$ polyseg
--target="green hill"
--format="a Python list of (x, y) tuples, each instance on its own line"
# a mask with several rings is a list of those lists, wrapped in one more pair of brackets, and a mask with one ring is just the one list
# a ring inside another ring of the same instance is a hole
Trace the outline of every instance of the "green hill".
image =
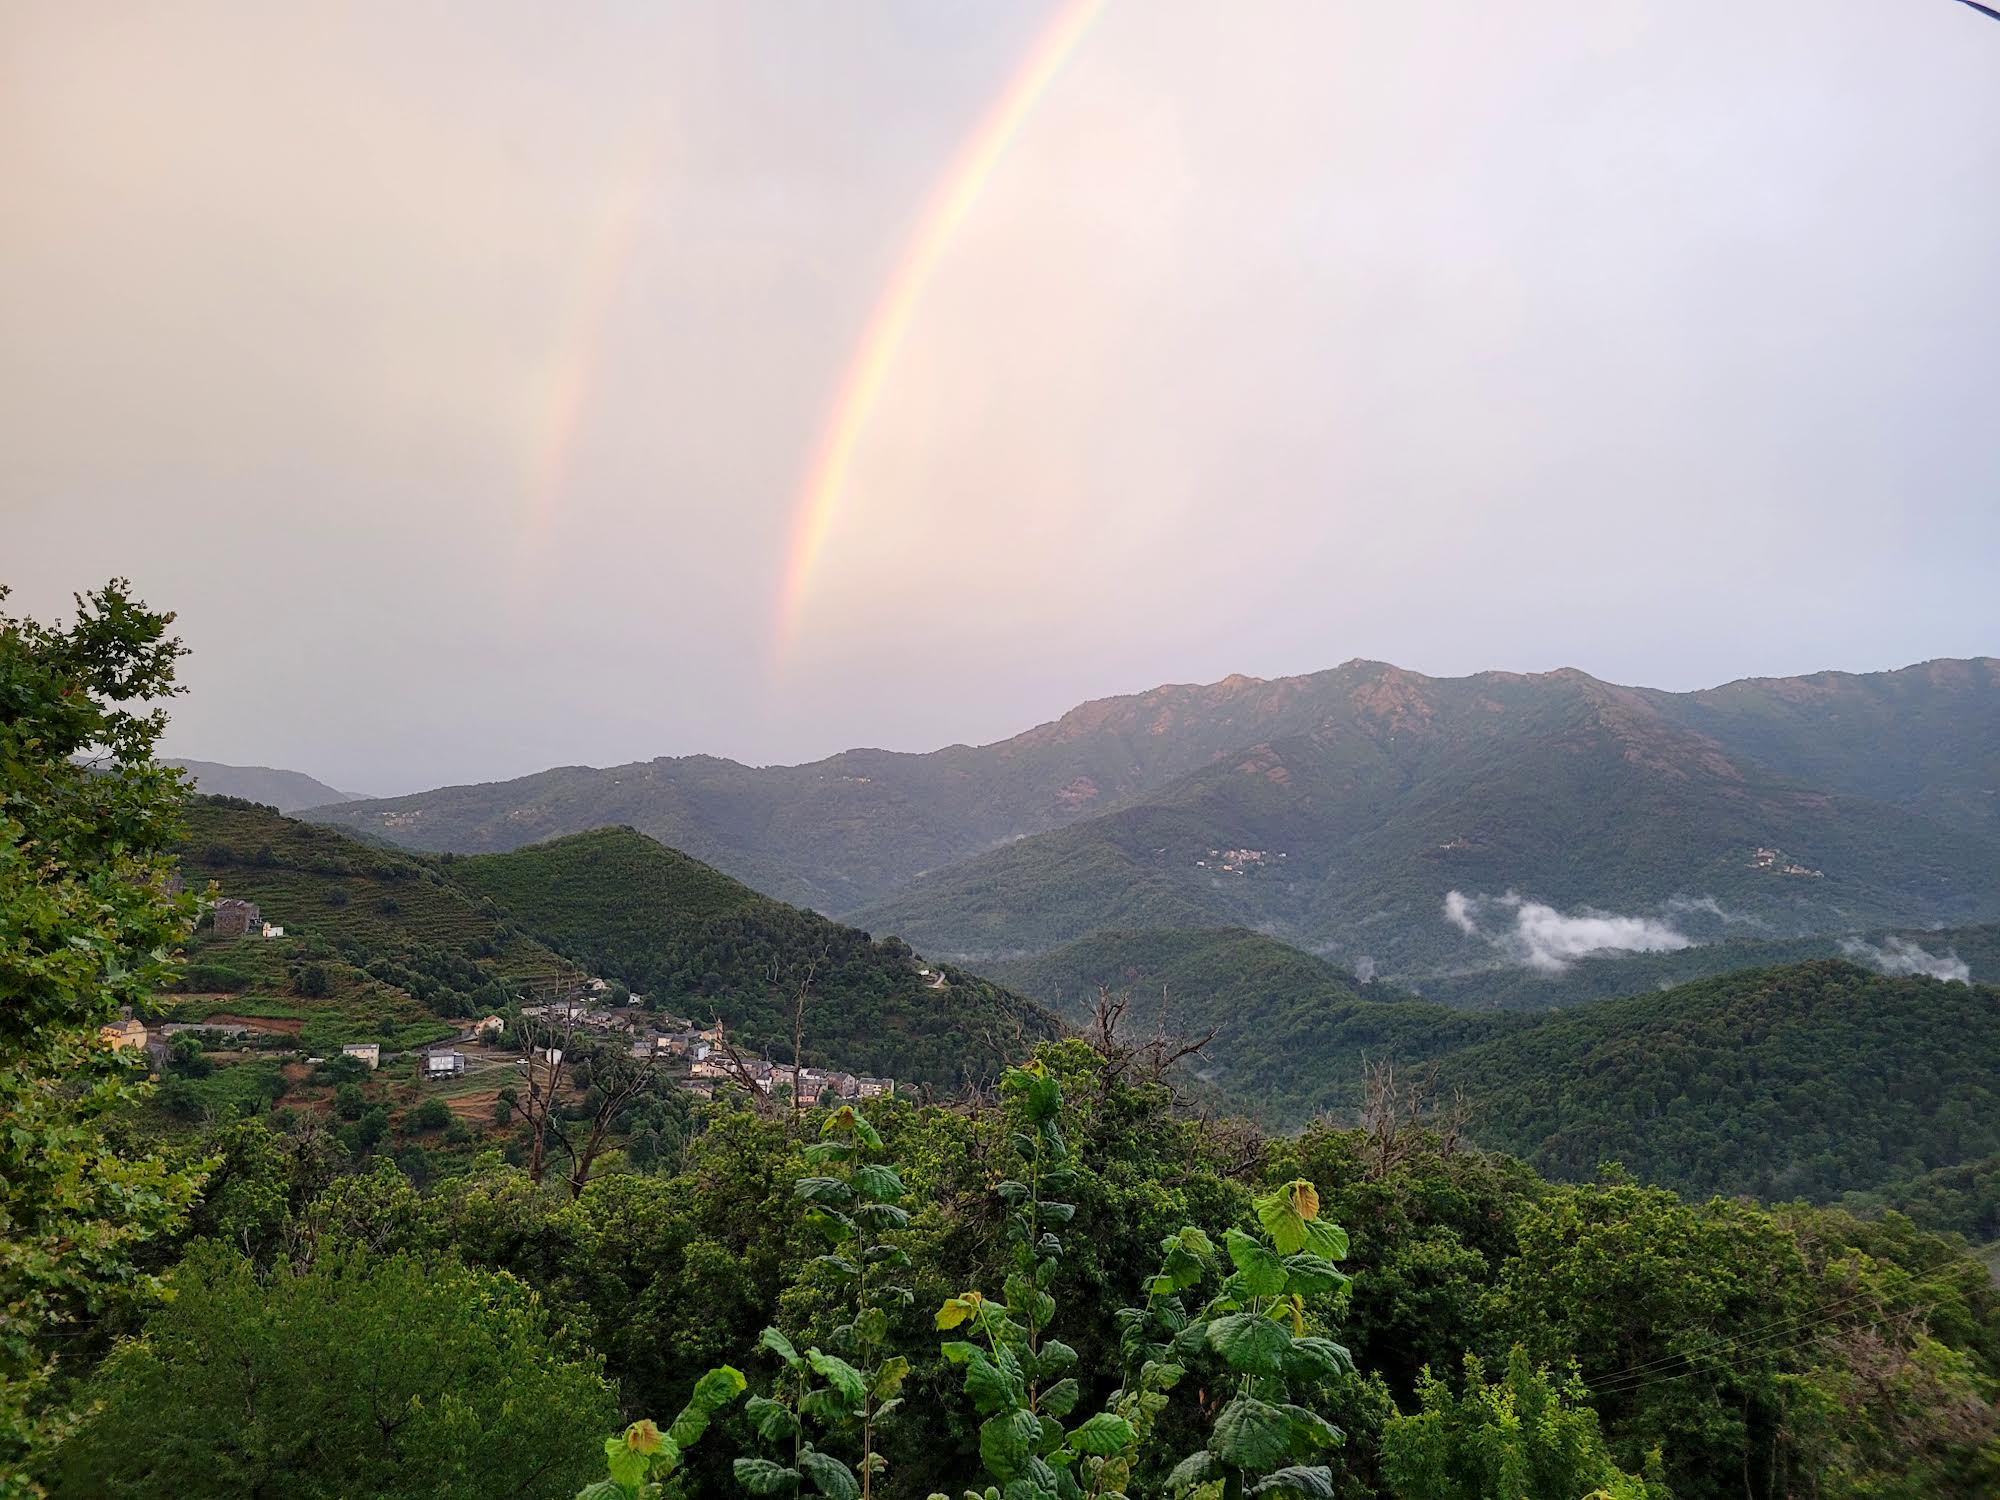
[(1526, 1017), (1473, 1015), (1414, 999), (1382, 984), (1361, 984), (1343, 970), (1277, 941), (1240, 928), (1098, 933), (1045, 954), (990, 965), (993, 976), (1081, 1021), (1089, 1018), (1100, 988), (1132, 997), (1122, 1025), (1124, 1034), (1138, 1040), (1166, 1031), (1192, 1038), (1215, 1032), (1194, 1066), (1230, 1106), (1272, 1126), (1295, 1126), (1322, 1112), (1350, 1117), (1359, 1103), (1363, 1062), (1388, 1060), (1414, 1065), (1528, 1023)]
[(805, 1027), (807, 1060), (945, 1086), (993, 1076), (1001, 1062), (1059, 1029), (1051, 1013), (972, 974), (927, 966), (908, 948), (762, 896), (704, 864), (629, 829), (603, 829), (499, 854), (454, 860), (444, 867), (453, 883), (490, 900), (550, 946), (597, 974), (619, 978), (656, 1005), (699, 1018), (718, 1016), (751, 1047), (790, 1057), (793, 1007), (801, 985), (810, 985)]
[(1923, 978), (1889, 978), (1837, 960), (1723, 976), (1670, 990), (1536, 1017), (1533, 1024), (1445, 1057), (1442, 1077), (1466, 1090), (1478, 1139), (1560, 1177), (1589, 1177), (1601, 1162), (1616, 1160), (1641, 1178), (1694, 1194), (1747, 1193), (1769, 1200), (1804, 1197), (1821, 1200), (1876, 1188), (2000, 1152), (2000, 990)]
[(183, 878), (195, 889), (213, 880), (220, 895), (256, 901), (263, 919), (284, 927), (288, 942), (277, 946), (250, 940), (209, 945), (191, 955), (198, 967), (189, 979), (198, 986), (207, 971), (246, 971), (318, 942), (347, 963), (413, 995), (440, 1016), (467, 1017), (496, 1009), (525, 986), (575, 972), (575, 966), (509, 925), (496, 906), (448, 881), (436, 863), (396, 850), (367, 845), (327, 828), (285, 817), (271, 809), (230, 799), (194, 797), (189, 804), (187, 838), (179, 853)]

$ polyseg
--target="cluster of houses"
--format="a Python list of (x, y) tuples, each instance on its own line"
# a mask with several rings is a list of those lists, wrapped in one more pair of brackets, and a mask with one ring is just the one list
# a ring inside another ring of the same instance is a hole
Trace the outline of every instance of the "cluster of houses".
[(1207, 858), (1194, 860), (1195, 866), (1241, 875), (1253, 866), (1285, 860), (1285, 852), (1273, 852), (1260, 849), (1236, 849), (1222, 850), (1210, 849)]
[(1773, 871), (1778, 874), (1798, 878), (1824, 878), (1823, 871), (1809, 867), (1795, 861), (1778, 862), (1784, 857), (1779, 849), (1760, 847), (1756, 848), (1749, 866), (1753, 869)]
[[(522, 1016), (569, 1024), (599, 1034), (625, 1033), (630, 1036), (630, 1055), (639, 1060), (659, 1059), (687, 1069), (684, 1086), (706, 1098), (722, 1083), (747, 1083), (767, 1095), (793, 1086), (793, 1067), (765, 1059), (737, 1059), (726, 1050), (720, 1021), (705, 1027), (654, 1015), (637, 1004), (617, 1007), (561, 1001), (523, 1007)], [(803, 1095), (817, 1100), (828, 1095), (849, 1100), (880, 1098), (894, 1092), (894, 1080), (808, 1066), (798, 1070), (797, 1085)], [(943, 988), (946, 976), (924, 971), (934, 987)], [(602, 995), (604, 981), (592, 981), (593, 991)]]

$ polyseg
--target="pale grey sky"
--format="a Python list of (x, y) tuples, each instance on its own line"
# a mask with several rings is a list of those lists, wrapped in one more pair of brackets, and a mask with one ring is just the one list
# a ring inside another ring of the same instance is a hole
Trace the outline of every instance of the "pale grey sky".
[(180, 614), (193, 656), (172, 752), (292, 767), (372, 792), (689, 751), (793, 761), (861, 742), (912, 748), (1005, 735), (1094, 695), (1241, 672), (1276, 676), (1366, 655), (1437, 673), (1564, 666), (1661, 686), (2000, 650), (2000, 26), (1949, 0), (1356, 0), (1194, 5), (1106, 0), (945, 242), (883, 381), (781, 652), (781, 595), (813, 454), (927, 206), (1063, 7), (1029, 3), (140, 5), (16, 1), (0, 14), (0, 568), (32, 613), (116, 572)]

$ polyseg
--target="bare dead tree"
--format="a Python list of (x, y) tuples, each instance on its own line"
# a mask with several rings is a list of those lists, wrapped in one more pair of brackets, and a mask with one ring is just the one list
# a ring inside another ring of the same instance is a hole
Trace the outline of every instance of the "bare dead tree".
[(529, 1147), (527, 1169), (531, 1181), (540, 1184), (547, 1170), (548, 1139), (552, 1128), (558, 1128), (559, 1099), (574, 1048), (580, 1010), (577, 991), (564, 991), (561, 979), (549, 981), (548, 997), (533, 1014), (524, 1013), (517, 1029), (524, 1089), (501, 1093), (501, 1101), (509, 1111), (509, 1123), (520, 1122), (527, 1128)]
[[(804, 1101), (802, 1095), (803, 1044), (806, 1011), (811, 994), (814, 979), (820, 959), (816, 959), (807, 965), (794, 996), (792, 1024), (792, 1131), (796, 1136), (803, 1128)], [(823, 949), (821, 958), (826, 957)]]
[(580, 1196), (616, 1122), (630, 1104), (654, 1088), (659, 1076), (657, 1050), (649, 1050), (644, 1059), (633, 1056), (629, 1048), (621, 1050), (615, 1044), (594, 1046), (587, 1054), (591, 1086), (598, 1091), (598, 1105), (583, 1123), (579, 1145), (558, 1117), (554, 1128), (572, 1166), (568, 1178), (572, 1198)]
[(1371, 1175), (1378, 1178), (1421, 1149), (1432, 1149), (1449, 1156), (1458, 1150), (1471, 1112), (1462, 1090), (1455, 1085), (1448, 1100), (1440, 1095), (1438, 1066), (1434, 1064), (1420, 1071), (1399, 1073), (1392, 1059), (1362, 1061), (1362, 1099), (1358, 1123), (1368, 1141)]
[(1084, 1040), (1105, 1060), (1100, 1079), (1100, 1097), (1107, 1098), (1119, 1082), (1166, 1086), (1179, 1101), (1176, 1079), (1182, 1064), (1200, 1055), (1219, 1033), (1217, 1027), (1197, 1036), (1177, 1033), (1167, 1029), (1165, 991), (1162, 996), (1162, 1008), (1153, 1034), (1141, 1042), (1131, 1042), (1124, 1022), (1131, 1005), (1130, 993), (1115, 994), (1107, 987), (1100, 987), (1090, 1019), (1084, 1024)]
[(760, 1113), (765, 1113), (775, 1109), (775, 1104), (753, 1074), (717, 1018), (714, 1024), (721, 1036), (718, 1044), (731, 1079), (742, 1086)]

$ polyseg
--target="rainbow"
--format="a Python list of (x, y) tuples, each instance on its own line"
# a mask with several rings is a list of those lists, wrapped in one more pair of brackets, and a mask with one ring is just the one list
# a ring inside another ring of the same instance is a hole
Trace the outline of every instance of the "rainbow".
[(536, 555), (547, 538), (567, 484), (593, 383), (620, 294), (642, 233), (645, 206), (656, 175), (658, 149), (634, 149), (626, 168), (604, 198), (596, 229), (569, 291), (561, 336), (546, 374), (542, 418), (529, 458), (518, 538), (523, 559)]
[(894, 270), (880, 294), (839, 385), (796, 501), (774, 635), (776, 657), (781, 662), (788, 653), (816, 566), (843, 499), (856, 449), (880, 398), (921, 299), (951, 243), (1030, 114), (1103, 9), (1105, 0), (1062, 0), (997, 99), (964, 143), (930, 199)]

